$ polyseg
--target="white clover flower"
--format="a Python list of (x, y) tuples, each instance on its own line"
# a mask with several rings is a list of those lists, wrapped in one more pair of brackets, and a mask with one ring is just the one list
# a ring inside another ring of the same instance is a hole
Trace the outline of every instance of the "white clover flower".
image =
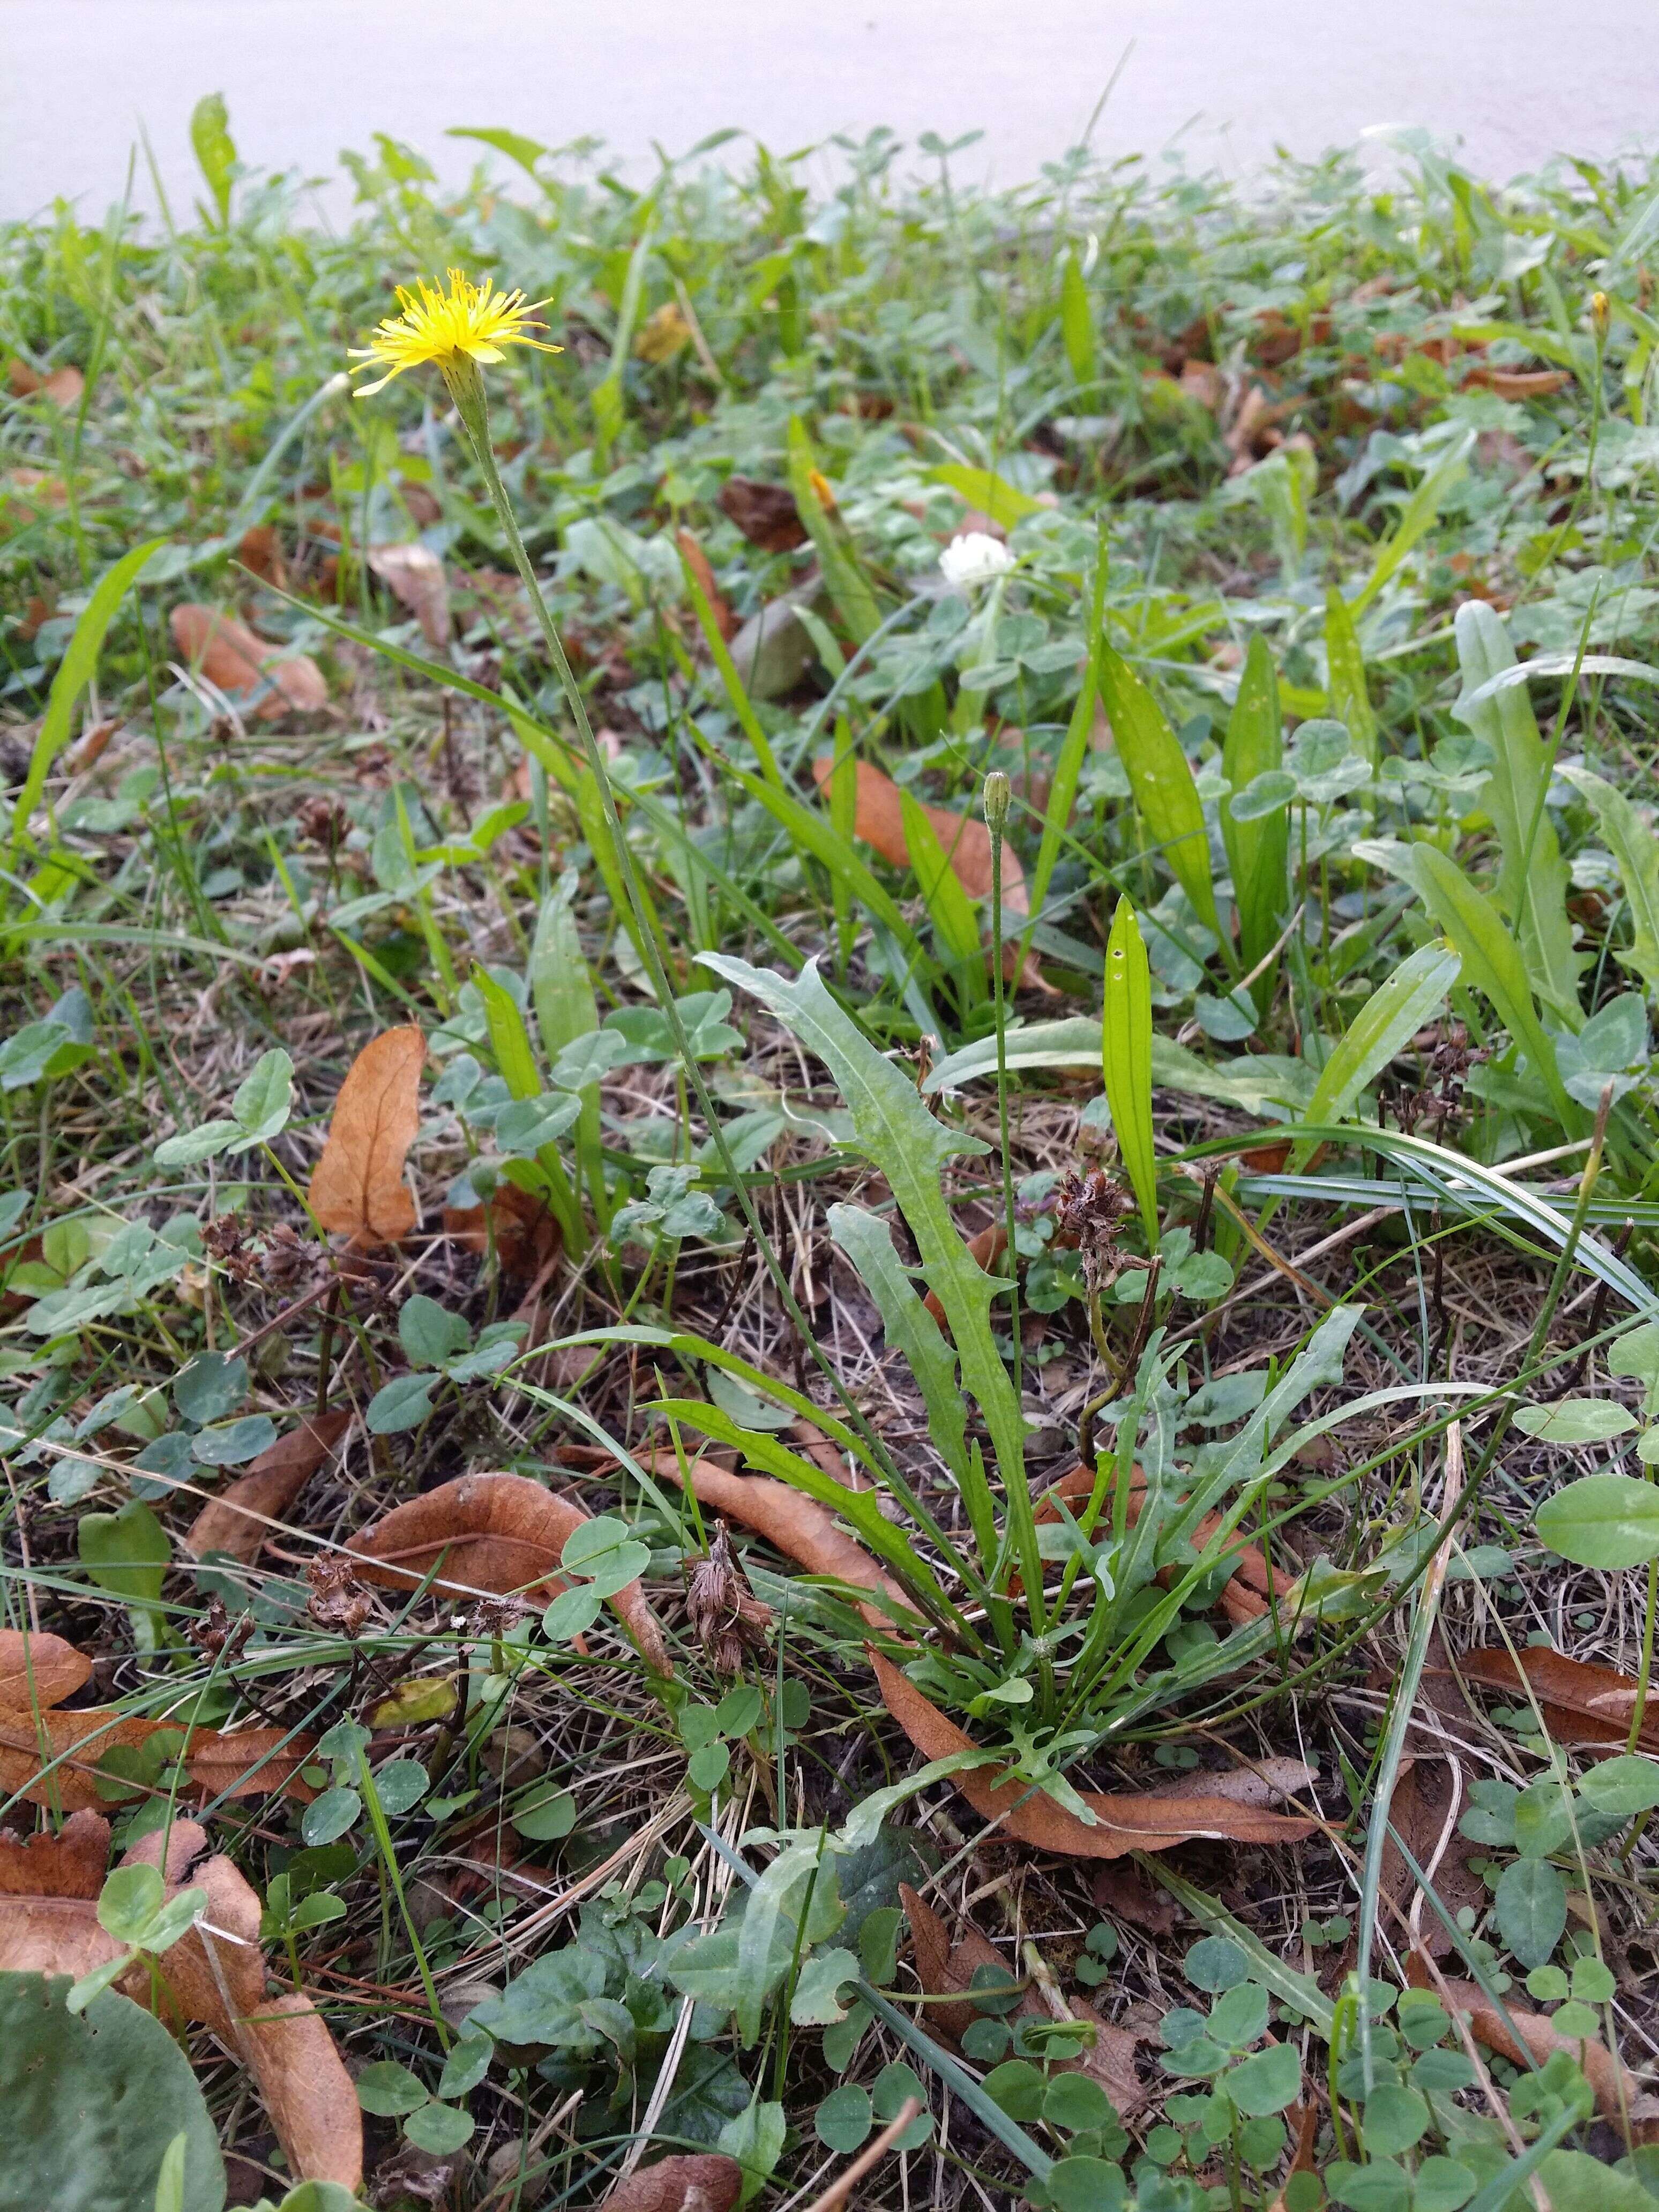
[(1014, 558), (1005, 544), (987, 532), (973, 531), (960, 535), (948, 544), (939, 556), (939, 568), (947, 585), (966, 592), (1008, 573), (1015, 565)]

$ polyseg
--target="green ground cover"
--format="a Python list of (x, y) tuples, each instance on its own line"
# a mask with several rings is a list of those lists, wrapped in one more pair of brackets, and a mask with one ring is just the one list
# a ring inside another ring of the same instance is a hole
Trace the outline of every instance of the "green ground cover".
[[(708, 147), (643, 182), (499, 132), (465, 193), (382, 138), (343, 232), (319, 227), (297, 181), (246, 174), (217, 103), (200, 107), (198, 206), (9, 227), (0, 262), (0, 2205), (771, 2209), (862, 2203), (1422, 2212), (1644, 2205), (1652, 2193), (1659, 1714), (1648, 1717), (1659, 1534), (1659, 1148), (1650, 1002), (1658, 983), (1656, 179), (1574, 163), (1498, 191), (1418, 147), (1383, 188), (1348, 156), (1231, 186), (1082, 152), (999, 197), (879, 133), (823, 165)], [(429, 365), (356, 398), (344, 373), (399, 285), (459, 268), (526, 295), (556, 350), (485, 362), (489, 418)]]

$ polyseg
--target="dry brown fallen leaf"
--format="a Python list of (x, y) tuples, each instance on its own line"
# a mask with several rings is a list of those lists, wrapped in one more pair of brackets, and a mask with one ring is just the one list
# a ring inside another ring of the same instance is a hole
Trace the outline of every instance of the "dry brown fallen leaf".
[(311, 1417), (252, 1462), (243, 1474), (201, 1510), (184, 1539), (186, 1549), (198, 1559), (211, 1552), (226, 1554), (246, 1565), (254, 1562), (271, 1531), (264, 1522), (282, 1517), (306, 1484), (335, 1451), (352, 1422), (350, 1413), (332, 1412)]
[[(1638, 1680), (1617, 1669), (1577, 1660), (1550, 1648), (1528, 1646), (1521, 1650), (1519, 1668), (1506, 1649), (1474, 1649), (1455, 1661), (1457, 1672), (1489, 1687), (1500, 1688), (1523, 1697), (1528, 1683), (1539, 1701), (1553, 1736), (1566, 1748), (1625, 1750), (1639, 1686)], [(1659, 1699), (1650, 1704), (1638, 1741), (1640, 1748), (1659, 1753)]]
[(179, 656), (198, 671), (236, 706), (251, 703), (258, 716), (271, 720), (291, 712), (314, 713), (327, 705), (327, 685), (315, 661), (302, 654), (277, 657), (279, 650), (235, 618), (199, 604), (184, 603), (173, 610), (168, 622)]
[(362, 1048), (349, 1070), (337, 1096), (324, 1152), (313, 1175), (308, 1196), (313, 1211), (322, 1228), (348, 1235), (361, 1245), (394, 1243), (414, 1229), (416, 1216), (414, 1200), (403, 1180), (405, 1158), (419, 1125), (418, 1085), (425, 1058), (425, 1040), (419, 1027), (404, 1026), (384, 1032)]
[[(1317, 1831), (1317, 1820), (1267, 1811), (1238, 1800), (1285, 1779), (1263, 1767), (1202, 1778), (1196, 1789), (1150, 1793), (1079, 1793), (1097, 1821), (1092, 1826), (1050, 1798), (987, 1768), (962, 1770), (951, 1781), (985, 1820), (1000, 1822), (1005, 1834), (1044, 1850), (1109, 1860), (1134, 1850), (1160, 1850), (1200, 1836), (1260, 1844), (1301, 1842)], [(809, 1571), (904, 1599), (898, 1586), (855, 1540), (837, 1527), (829, 1508), (769, 1478), (737, 1474), (699, 1457), (689, 1468), (698, 1499), (757, 1531)], [(929, 1761), (975, 1749), (970, 1738), (884, 1656), (871, 1646), (868, 1653), (888, 1711)], [(654, 1458), (655, 1469), (677, 1482), (684, 1479), (671, 1454)], [(1275, 1768), (1297, 1770), (1297, 1788), (1313, 1778), (1298, 1762), (1273, 1762)], [(890, 1625), (875, 1607), (860, 1607), (871, 1625)]]
[[(568, 1584), (558, 1567), (564, 1543), (589, 1517), (580, 1507), (527, 1477), (501, 1472), (463, 1476), (392, 1510), (359, 1537), (352, 1549), (363, 1580), (398, 1588), (414, 1587), (442, 1559), (443, 1573), (433, 1586), (442, 1592), (522, 1595), (527, 1602), (544, 1604)], [(667, 1676), (673, 1671), (659, 1626), (636, 1579), (607, 1601), (654, 1670)]]
[(485, 1254), (492, 1236), (502, 1273), (519, 1281), (539, 1274), (556, 1255), (561, 1240), (556, 1220), (541, 1199), (506, 1179), (498, 1184), (487, 1206), (445, 1207), (442, 1216), (443, 1232), (471, 1252)]
[(74, 365), (64, 365), (43, 375), (22, 360), (15, 358), (8, 365), (7, 380), (12, 393), (20, 398), (39, 395), (64, 410), (78, 406), (85, 391), (83, 373)]
[(414, 617), (427, 643), (436, 652), (447, 648), (453, 635), (449, 587), (441, 560), (429, 547), (416, 540), (373, 546), (368, 554), (368, 566)]
[(670, 2156), (650, 2166), (640, 2169), (619, 2182), (602, 2202), (598, 2212), (730, 2212), (742, 2188), (743, 2170), (737, 2161), (720, 2153)]
[(1619, 2061), (1595, 2040), (1580, 2041), (1559, 2033), (1547, 2016), (1517, 2009), (1506, 2000), (1506, 2016), (1473, 1982), (1452, 1981), (1436, 1990), (1443, 2004), (1449, 1998), (1455, 2010), (1467, 2014), (1474, 2039), (1517, 2065), (1543, 2064), (1556, 2050), (1565, 2051), (1581, 2068), (1593, 2089), (1598, 2110), (1607, 2118), (1617, 2120), (1620, 2114), (1621, 2083), (1624, 2097), (1633, 2104), (1638, 2094), (1635, 2084)]
[(289, 579), (278, 532), (271, 523), (251, 525), (239, 541), (235, 555), (241, 566), (263, 580), (283, 591), (288, 590)]
[[(204, 1859), (208, 1838), (196, 1823), (177, 1820), (168, 1832), (165, 1868), (160, 1832), (145, 1837), (126, 1853), (122, 1863), (161, 1867), (168, 1894), (193, 1885), (206, 1892), (206, 1904), (196, 1925), (166, 1953), (157, 2003), (149, 1968), (137, 1963), (115, 1985), (136, 2001), (156, 2009), (173, 2027), (200, 2021), (252, 2071), (295, 2177), (330, 2180), (355, 2191), (362, 2179), (362, 2122), (355, 2090), (326, 2027), (310, 1998), (294, 1991), (267, 1996), (258, 1898), (231, 1860), (219, 1854)], [(100, 1814), (82, 1809), (57, 1837), (36, 1837), (27, 1843), (0, 1836), (0, 1970), (82, 1976), (120, 1954), (122, 1948), (98, 1923), (95, 1905), (109, 1856), (110, 1826)]]
[[(1012, 1963), (970, 1923), (954, 1945), (939, 1914), (908, 1884), (900, 1884), (900, 1895), (912, 1933), (914, 1963), (925, 1991), (934, 1996), (969, 1990), (975, 1970), (988, 1965), (1006, 1978)], [(1096, 2033), (1093, 2047), (1076, 2057), (1057, 2062), (1061, 2070), (1083, 2071), (1096, 2080), (1109, 2099), (1121, 2120), (1134, 2116), (1149, 2100), (1151, 2094), (1140, 2081), (1135, 2062), (1136, 2046), (1144, 2038), (1109, 2021), (1085, 2001), (1060, 1998), (1073, 2019), (1090, 2024)], [(967, 2027), (979, 2014), (972, 2002), (958, 2004), (929, 2004), (922, 2017), (927, 2031), (942, 2030), (947, 2039), (958, 2045)], [(1016, 2009), (1018, 2016), (1044, 2018), (1054, 2015), (1033, 1988), (1026, 1990)]]
[(299, 1773), (310, 1755), (313, 1740), (275, 1727), (226, 1732), (204, 1727), (187, 1731), (182, 1719), (157, 1719), (98, 1707), (64, 1712), (55, 1708), (90, 1678), (91, 1662), (73, 1646), (54, 1635), (0, 1629), (0, 1794), (72, 1812), (107, 1802), (99, 1790), (98, 1762), (112, 1747), (137, 1747), (164, 1730), (176, 1737), (193, 1783), (208, 1795), (237, 1798), (282, 1794), (307, 1802), (314, 1794)]
[[(968, 1255), (988, 1274), (995, 1270), (1007, 1246), (1006, 1221), (995, 1221), (981, 1230), (967, 1241)], [(944, 1307), (935, 1292), (928, 1291), (924, 1298), (923, 1304), (950, 1340), (951, 1334)]]
[(787, 488), (736, 475), (729, 477), (718, 495), (718, 506), (744, 537), (766, 552), (775, 553), (795, 550), (806, 543), (808, 534), (800, 519), (793, 494)]
[[(912, 866), (898, 785), (871, 763), (856, 762), (855, 834), (895, 866)], [(971, 900), (988, 902), (992, 886), (990, 832), (982, 819), (941, 807), (922, 806), (951, 870)], [(1004, 842), (1002, 896), (1006, 915), (1024, 915), (1030, 910), (1022, 865), (1011, 842)], [(1029, 955), (1018, 979), (1019, 985), (1053, 997), (1059, 992), (1042, 976), (1034, 956)], [(815, 758), (811, 770), (821, 791), (827, 788), (834, 766), (831, 756)], [(1005, 973), (1012, 968), (1018, 950), (1012, 945), (1005, 947)]]
[(1468, 369), (1462, 379), (1462, 389), (1486, 388), (1503, 400), (1525, 401), (1547, 398), (1565, 388), (1571, 381), (1571, 373), (1562, 370), (1515, 371), (1495, 368), (1481, 362)]

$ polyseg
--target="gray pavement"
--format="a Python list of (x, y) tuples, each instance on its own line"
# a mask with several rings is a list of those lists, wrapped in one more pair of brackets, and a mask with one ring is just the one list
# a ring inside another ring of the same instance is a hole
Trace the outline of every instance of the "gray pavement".
[[(386, 130), (421, 149), (447, 177), (464, 175), (473, 153), (442, 134), (448, 125), (504, 125), (551, 144), (595, 133), (629, 161), (647, 161), (653, 139), (678, 152), (722, 125), (753, 131), (777, 151), (886, 122), (903, 135), (985, 131), (962, 171), (1011, 184), (1075, 141), (1115, 71), (1118, 80), (1095, 133), (1100, 150), (1157, 155), (1178, 142), (1194, 161), (1248, 175), (1279, 144), (1306, 155), (1389, 125), (1417, 125), (1462, 143), (1467, 163), (1498, 179), (1563, 151), (1603, 160), (1659, 140), (1659, 0), (0, 0), (0, 216), (28, 214), (64, 196), (95, 219), (120, 191), (142, 122), (168, 195), (185, 210), (197, 189), (185, 125), (200, 94), (222, 89), (246, 160), (333, 178), (322, 203), (337, 218), (350, 204), (337, 154)], [(136, 197), (153, 200), (141, 160)]]

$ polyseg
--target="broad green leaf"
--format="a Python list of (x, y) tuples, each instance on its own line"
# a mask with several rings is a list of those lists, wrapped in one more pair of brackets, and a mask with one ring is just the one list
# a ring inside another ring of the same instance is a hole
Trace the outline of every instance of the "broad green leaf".
[(1028, 516), (1042, 511), (1039, 501), (1009, 483), (1006, 478), (989, 470), (952, 463), (938, 465), (929, 472), (932, 479), (958, 493), (970, 508), (984, 515), (1003, 530), (1009, 530)]
[[(1152, 1076), (1155, 1087), (1219, 1101), (1258, 1116), (1279, 1109), (1304, 1110), (1315, 1086), (1314, 1073), (1305, 1062), (1262, 1055), (1238, 1055), (1227, 1062), (1213, 1066), (1155, 1030), (1152, 1041)], [(1006, 1033), (1006, 1064), (1010, 1070), (1029, 1067), (1094, 1068), (1102, 1063), (1103, 1025), (1091, 1017), (1075, 1017), (1055, 1022), (1012, 1025)], [(994, 1036), (975, 1041), (934, 1065), (923, 1084), (924, 1097), (995, 1073), (997, 1043)]]
[(1579, 1785), (1579, 1794), (1594, 1812), (1606, 1815), (1626, 1818), (1659, 1807), (1659, 1762), (1633, 1754), (1625, 1754), (1599, 1762), (1589, 1769)]
[(1214, 897), (1208, 840), (1202, 808), (1189, 763), (1163, 711), (1140, 678), (1110, 646), (1102, 643), (1098, 685), (1117, 749), (1152, 842), (1174, 873), (1202, 923), (1219, 939), (1224, 934)]
[[(1230, 799), (1224, 797), (1218, 811), (1238, 908), (1241, 966), (1249, 973), (1272, 949), (1290, 897), (1288, 866), (1289, 814), (1285, 805), (1247, 820), (1235, 818)], [(1236, 795), (1259, 775), (1279, 770), (1283, 759), (1282, 728), (1275, 667), (1267, 643), (1259, 633), (1252, 639), (1230, 716), (1223, 750), (1223, 771)], [(1258, 1009), (1265, 1011), (1273, 995), (1275, 975), (1270, 969), (1253, 986)]]
[(1627, 1408), (1612, 1400), (1576, 1397), (1520, 1409), (1514, 1416), (1514, 1425), (1523, 1432), (1542, 1442), (1560, 1445), (1576, 1445), (1607, 1441), (1637, 1427), (1636, 1416)]
[(1567, 1485), (1540, 1505), (1534, 1522), (1538, 1536), (1551, 1550), (1578, 1565), (1609, 1572), (1644, 1564), (1659, 1555), (1659, 1486), (1628, 1475), (1608, 1474), (1584, 1477)]
[(31, 752), (28, 769), (12, 816), (14, 866), (21, 847), (27, 840), (28, 822), (41, 799), (46, 781), (57, 757), (71, 735), (74, 708), (81, 694), (94, 674), (105, 635), (120, 604), (149, 559), (167, 541), (158, 537), (133, 548), (112, 566), (100, 580), (80, 617), (50, 691), (46, 712)]
[(185, 2150), (172, 2201), (185, 2212), (223, 2212), (227, 2184), (216, 2130), (189, 2061), (165, 2025), (134, 2002), (112, 1990), (93, 1996), (81, 2014), (67, 2011), (68, 1977), (9, 1971), (0, 1976), (0, 2145), (4, 2145), (0, 2202), (24, 2212), (156, 2212), (166, 2162), (182, 2137)]
[(1327, 593), (1325, 640), (1331, 714), (1346, 724), (1355, 745), (1374, 769), (1379, 764), (1381, 747), (1376, 717), (1369, 700), (1363, 653), (1352, 615), (1337, 586), (1332, 586)]
[(959, 1481), (967, 1470), (966, 1414), (957, 1381), (956, 1356), (898, 1257), (888, 1224), (876, 1216), (848, 1204), (831, 1205), (826, 1217), (833, 1240), (848, 1256), (878, 1306), (888, 1345), (902, 1353), (924, 1398), (931, 1437), (946, 1464)]
[(726, 2122), (719, 2133), (717, 2149), (736, 2160), (743, 2171), (743, 2183), (737, 2202), (738, 2212), (758, 2194), (775, 2170), (781, 2154), (787, 2130), (785, 2106), (780, 2102), (763, 2100), (757, 2095), (744, 2112)]
[[(1361, 1091), (1406, 1048), (1413, 1036), (1437, 1012), (1462, 970), (1459, 953), (1437, 944), (1420, 947), (1393, 970), (1360, 1010), (1322, 1067), (1305, 1117), (1313, 1123), (1342, 1121)], [(1309, 1146), (1298, 1145), (1297, 1154), (1305, 1156)]]
[(234, 1141), (243, 1135), (242, 1125), (234, 1120), (212, 1120), (193, 1130), (179, 1133), (156, 1147), (154, 1157), (157, 1165), (165, 1169), (197, 1165), (223, 1152)]
[(1071, 819), (1098, 702), (1097, 672), (1099, 629), (1093, 620), (1083, 684), (1055, 763), (1054, 776), (1045, 809), (1042, 837), (1029, 890), (1029, 908), (1034, 921), (1042, 917), (1055, 867)]
[(1498, 1929), (1506, 1945), (1522, 1965), (1533, 1969), (1549, 1960), (1564, 1930), (1567, 1911), (1565, 1887), (1559, 1872), (1545, 1858), (1529, 1857), (1516, 1860), (1504, 1869), (1495, 1893), (1494, 1904)]
[(276, 1048), (264, 1054), (234, 1095), (231, 1111), (242, 1135), (232, 1150), (239, 1152), (258, 1143), (267, 1142), (286, 1126), (291, 1107), (293, 1063), (287, 1051)]
[(1120, 898), (1108, 941), (1102, 1041), (1105, 1088), (1120, 1154), (1139, 1201), (1150, 1251), (1157, 1251), (1159, 1231), (1157, 1169), (1152, 1108), (1152, 1019), (1150, 970), (1134, 909), (1128, 898)]
[(237, 170), (237, 150), (229, 133), (227, 105), (222, 94), (212, 93), (198, 100), (190, 118), (190, 134), (192, 148), (212, 198), (221, 228), (228, 222), (232, 188)]
[(539, 184), (542, 180), (536, 173), (536, 163), (550, 150), (545, 145), (505, 127), (474, 127), (452, 126), (444, 133), (448, 137), (476, 140), (508, 156)]
[(543, 1091), (543, 1081), (529, 1034), (520, 1008), (506, 988), (480, 964), (475, 966), (471, 979), (484, 1007), (491, 1048), (499, 1071), (514, 1100), (535, 1098)]
[(1549, 775), (1546, 753), (1524, 686), (1468, 703), (1492, 677), (1516, 663), (1504, 618), (1484, 601), (1466, 601), (1455, 617), (1455, 636), (1464, 695), (1452, 711), (1492, 750), (1493, 764), (1476, 795), (1494, 820), (1501, 856), (1496, 900), (1516, 929), (1534, 988), (1560, 1019), (1577, 1030), (1583, 1022), (1577, 985), (1580, 962), (1575, 954), (1566, 904), (1569, 875), (1543, 796)]
[(1583, 794), (1594, 811), (1600, 833), (1618, 862), (1632, 922), (1632, 941), (1628, 949), (1614, 943), (1614, 956), (1637, 973), (1652, 993), (1659, 993), (1659, 836), (1634, 803), (1613, 786), (1579, 764), (1564, 764), (1558, 772)]
[(76, 1529), (78, 1555), (94, 1582), (129, 1606), (142, 1608), (159, 1608), (165, 1571), (172, 1556), (167, 1533), (149, 1506), (136, 1498), (116, 1511), (82, 1513)]

